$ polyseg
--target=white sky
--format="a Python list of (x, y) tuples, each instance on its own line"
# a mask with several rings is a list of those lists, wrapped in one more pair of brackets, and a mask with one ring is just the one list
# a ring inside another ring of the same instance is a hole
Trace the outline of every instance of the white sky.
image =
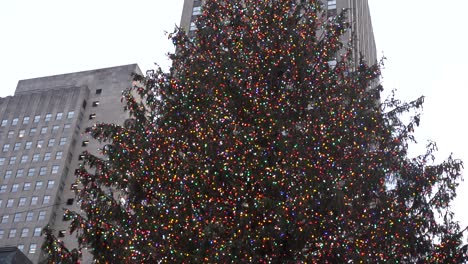
[[(183, 0), (135, 0), (131, 1), (117, 0), (41, 0), (2, 0), (0, 4), (0, 97), (13, 95), (18, 80), (134, 63), (138, 63), (143, 72), (152, 68), (155, 61), (166, 68), (169, 64), (164, 55), (173, 48), (164, 31), (171, 31), (179, 24)], [(464, 134), (467, 123), (467, 106), (468, 84), (465, 80), (468, 57), (468, 41), (466, 11), (468, 7), (468, 0), (441, 1), (437, 0), (369, 0), (375, 36), (379, 55), (387, 57), (383, 74), (383, 83), (387, 90), (398, 88), (398, 98), (410, 100), (422, 95), (426, 96), (422, 125), (417, 131), (419, 142), (424, 146), (427, 139), (435, 140), (439, 147), (438, 158), (443, 159), (453, 152), (455, 156), (468, 162), (467, 140)], [(468, 226), (468, 184), (464, 183), (459, 189), (455, 207), (458, 219)]]

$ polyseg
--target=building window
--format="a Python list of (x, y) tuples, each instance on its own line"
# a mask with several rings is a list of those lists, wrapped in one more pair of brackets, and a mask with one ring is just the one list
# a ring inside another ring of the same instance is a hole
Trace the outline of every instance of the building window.
[(39, 176), (43, 176), (47, 174), (46, 173), (47, 167), (43, 166), (45, 167), (41, 167), (39, 172)]
[(13, 150), (16, 151), (20, 149), (21, 145), (21, 143), (15, 143)]
[(94, 113), (89, 115), (89, 120), (92, 120), (96, 118), (96, 114)]
[(101, 94), (102, 93), (102, 89), (96, 89), (95, 93), (97, 94)]
[(25, 144), (25, 150), (27, 150), (31, 149), (32, 143), (32, 141), (27, 141)]
[(62, 146), (66, 144), (67, 140), (67, 138), (66, 137), (62, 137), (60, 140), (59, 145)]
[(327, 5), (327, 16), (329, 17), (333, 17), (337, 15), (337, 9), (336, 0), (328, 0)]
[(196, 24), (193, 22), (190, 23), (190, 27), (189, 31), (193, 31), (197, 29)]
[(4, 230), (2, 229), (0, 229), (0, 239), (3, 239), (4, 235)]
[(3, 158), (0, 158), (0, 166), (4, 165), (5, 161), (5, 158), (1, 157)]
[(47, 189), (52, 189), (54, 187), (55, 181), (53, 180), (49, 180), (47, 185)]
[(26, 216), (26, 220), (24, 221), (29, 222), (33, 221), (34, 213), (32, 212), (28, 212)]
[(63, 115), (63, 114), (64, 113), (60, 112), (56, 114), (56, 120), (61, 120)]
[(3, 121), (2, 119), (1, 126), (1, 127), (5, 127), (7, 125), (8, 121), (9, 120), (4, 119)]
[(5, 224), (3, 223), (8, 223), (9, 217), (9, 215), (5, 215), (1, 217), (3, 218), (2, 219), (0, 223)]
[(18, 204), (18, 208), (19, 207), (25, 206), (27, 198), (25, 197), (20, 197)]
[(52, 166), (52, 168), (51, 173), (54, 174), (58, 173), (59, 167), (58, 165), (56, 165)]
[(10, 157), (9, 164), (12, 165), (16, 162), (16, 157)]
[(7, 138), (13, 138), (14, 134), (14, 131), (8, 131)]
[(49, 113), (48, 112), (45, 116), (44, 122), (45, 120), (46, 122), (51, 120), (52, 115)]
[(19, 184), (16, 183), (12, 185), (12, 189), (11, 190), (12, 193), (17, 192), (19, 188)]
[(3, 201), (4, 200), (0, 199), (0, 209), (3, 205)]
[(38, 140), (36, 146), (36, 148), (42, 148), (42, 147), (44, 143), (44, 141), (42, 140)]
[(58, 132), (59, 128), (59, 126), (58, 125), (54, 125), (52, 128), (52, 129), (51, 133), (54, 134), (57, 132)]
[(68, 124), (64, 124), (64, 128), (63, 131), (67, 131), (69, 128), (70, 130), (71, 124), (67, 123)]
[(55, 139), (49, 139), (48, 143), (48, 147), (52, 147), (54, 145), (55, 141)]
[(18, 169), (16, 173), (16, 178), (20, 178), (23, 177), (24, 169)]
[(67, 118), (68, 119), (72, 119), (74, 116), (74, 111), (70, 111), (69, 113), (68, 111)]
[(21, 233), (21, 237), (23, 237), (23, 238), (28, 236), (29, 232), (29, 228), (23, 228)]
[(63, 152), (60, 151), (56, 152), (56, 154), (55, 159), (58, 160), (62, 159)]
[(19, 244), (17, 245), (18, 251), (19, 249), (22, 253), (24, 250), (24, 244)]
[(47, 195), (45, 196), (44, 196), (42, 205), (43, 204), (44, 205), (49, 204), (50, 200), (50, 196), (48, 195)]
[(41, 130), (40, 134), (41, 133), (42, 134), (46, 134), (47, 132), (47, 127), (42, 127)]
[(29, 177), (33, 177), (35, 173), (35, 168), (30, 168), (28, 171), (27, 177), (28, 176)]
[(19, 130), (18, 138), (19, 136), (19, 138), (23, 138), (25, 135), (25, 130), (23, 129), (21, 130)]
[(28, 157), (27, 155), (23, 155), (21, 158), (20, 164), (21, 163), (27, 163)]
[(5, 193), (7, 188), (7, 185), (4, 184), (0, 186), (0, 193)]
[(36, 115), (34, 118), (34, 121), (32, 122), (37, 123), (40, 121), (41, 116), (40, 115)]
[(18, 231), (14, 228), (10, 229), (10, 230), (8, 238), (9, 237), (10, 238), (14, 238), (16, 235), (16, 231)]
[(5, 152), (7, 152), (9, 149), (10, 145), (8, 144), (4, 144), (3, 147), (2, 151)]
[(13, 126), (18, 124), (18, 120), (20, 120), (18, 118), (14, 118), (12, 121), (12, 124)]
[(22, 213), (15, 213), (14, 217), (13, 222), (20, 222), (22, 219)]
[(6, 207), (9, 208), (13, 207), (14, 201), (14, 199), (9, 199), (8, 198)]
[[(27, 253), (31, 254), (35, 254), (37, 249), (37, 244), (35, 243), (31, 243), (29, 248), (29, 252)], [(35, 229), (34, 234), (36, 234), (36, 230)], [(40, 236), (40, 232), (41, 233), (39, 230), (39, 235), (36, 236)]]
[(73, 205), (74, 201), (74, 199), (73, 198), (69, 198), (69, 200), (68, 198), (66, 204), (69, 205)]
[(35, 128), (31, 128), (29, 134), (29, 136), (32, 136), (36, 133), (37, 129)]
[(40, 190), (42, 188), (43, 184), (43, 182), (41, 181), (37, 181), (35, 185), (35, 190)]
[(38, 162), (39, 160), (39, 154), (34, 154), (33, 153), (32, 162)]
[(28, 124), (29, 122), (29, 118), (30, 120), (29, 116), (25, 116), (23, 119), (23, 123), (22, 121), (23, 124)]
[(92, 107), (98, 107), (100, 103), (99, 101), (95, 101), (92, 103)]
[(46, 161), (50, 160), (51, 156), (51, 154), (52, 153), (48, 152), (46, 154), (45, 152), (44, 159), (42, 160)]
[(35, 229), (34, 227), (34, 232), (33, 236), (38, 237), (36, 236), (41, 236), (42, 228), (38, 227), (36, 227)]
[(46, 212), (47, 211), (40, 211), (38, 217), (38, 221), (42, 221), (45, 220)]
[(193, 6), (193, 10), (192, 14), (193, 16), (197, 16), (202, 14), (201, 7), (202, 6), (195, 6), (194, 8)]
[(33, 206), (38, 204), (38, 196), (33, 196), (31, 199), (31, 204), (29, 205)]
[(58, 233), (58, 237), (65, 237), (66, 231), (67, 230), (60, 230)]
[(12, 172), (11, 170), (6, 170), (5, 173), (4, 178), (7, 179), (11, 178)]
[(31, 188), (31, 183), (27, 182), (28, 183), (24, 183), (23, 190), (24, 191), (29, 191)]

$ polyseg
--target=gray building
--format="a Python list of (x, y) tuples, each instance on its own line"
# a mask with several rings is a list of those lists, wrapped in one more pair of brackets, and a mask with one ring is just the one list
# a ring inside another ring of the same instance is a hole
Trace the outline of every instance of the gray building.
[(16, 247), (4, 247), (0, 248), (0, 264), (32, 264), (32, 262)]
[[(57, 237), (64, 241), (66, 246), (72, 248), (76, 246), (76, 237), (68, 233), (69, 222), (63, 219), (64, 209), (80, 210), (76, 205), (75, 196), (71, 188), (75, 181), (74, 173), (80, 162), (80, 155), (84, 149), (97, 152), (99, 146), (84, 133), (84, 129), (98, 122), (117, 123), (121, 125), (128, 116), (120, 105), (121, 92), (132, 85), (132, 73), (141, 73), (137, 64), (24, 80), (19, 81), (14, 95), (0, 99), (0, 247), (16, 246), (34, 263), (38, 263), (43, 256), (41, 249), (43, 238), (40, 233), (44, 226), (49, 224)], [(91, 263), (89, 254), (84, 252), (84, 263)]]
[[(344, 37), (344, 42), (350, 39), (354, 39), (355, 45), (353, 62), (358, 63), (360, 54), (370, 64), (374, 64), (377, 60), (375, 43), (371, 20), (370, 12), (367, 0), (322, 0), (328, 16), (333, 16), (344, 9), (348, 9), (348, 18), (352, 25), (351, 32), (346, 34)], [(180, 26), (182, 28), (191, 36), (193, 36), (196, 29), (195, 21), (198, 16), (201, 15), (203, 2), (202, 0), (185, 0), (184, 2)]]
[[(122, 91), (132, 85), (131, 73), (141, 73), (137, 64), (24, 80), (20, 80), (14, 95), (0, 99), (0, 247), (17, 247), (34, 263), (38, 263), (44, 256), (40, 249), (43, 241), (41, 231), (44, 226), (49, 224), (57, 237), (64, 241), (65, 245), (71, 248), (76, 247), (76, 238), (68, 233), (69, 222), (63, 219), (63, 209), (79, 210), (71, 187), (75, 181), (74, 173), (80, 163), (80, 155), (84, 149), (97, 151), (99, 146), (84, 133), (84, 129), (98, 122), (116, 123), (122, 124), (128, 117), (119, 103)], [(324, 3), (331, 17), (336, 11), (346, 7), (350, 9), (349, 18), (352, 23), (352, 33), (356, 42), (356, 59), (360, 52), (368, 62), (376, 62), (376, 52), (367, 0), (329, 0)], [(202, 10), (202, 0), (185, 0), (180, 26), (192, 35), (195, 29), (194, 21)], [(84, 251), (83, 263), (92, 263), (90, 255)]]

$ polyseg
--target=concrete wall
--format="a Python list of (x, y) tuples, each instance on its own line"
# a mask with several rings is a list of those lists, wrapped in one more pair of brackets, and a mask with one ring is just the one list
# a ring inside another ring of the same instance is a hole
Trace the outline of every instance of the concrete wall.
[[(6, 185), (5, 193), (0, 193), (0, 216), (9, 215), (9, 222), (0, 224), (0, 228), (4, 233), (0, 242), (0, 246), (24, 246), (23, 252), (36, 264), (41, 258), (40, 248), (44, 239), (39, 236), (33, 236), (34, 228), (41, 227), (50, 224), (56, 236), (62, 231), (66, 231), (66, 236), (61, 238), (70, 249), (76, 246), (76, 237), (68, 235), (68, 221), (63, 221), (63, 208), (79, 211), (74, 194), (70, 188), (75, 181), (74, 171), (80, 164), (79, 156), (85, 149), (99, 155), (100, 144), (92, 140), (83, 130), (99, 122), (122, 124), (129, 115), (123, 111), (123, 106), (120, 101), (122, 91), (132, 86), (132, 73), (142, 73), (136, 64), (115, 67), (18, 81), (15, 95), (0, 99), (0, 122), (6, 120), (5, 126), (0, 126), (0, 158), (6, 159), (0, 167), (0, 185)], [(29, 244), (37, 244), (36, 253), (29, 253)], [(44, 182), (41, 190), (33, 190), (37, 181)], [(22, 220), (13, 223), (15, 214), (22, 212)], [(27, 237), (21, 237), (22, 228), (30, 228)], [(91, 263), (90, 255), (85, 252), (83, 263)], [(9, 231), (16, 228), (16, 237), (8, 238)], [(41, 167), (45, 167), (47, 172), (43, 177), (38, 174)], [(23, 191), (24, 183), (31, 183), (31, 190)], [(31, 197), (38, 197), (38, 205), (31, 205)], [(47, 147), (49, 139), (55, 139), (55, 146)], [(42, 204), (44, 196), (50, 196), (50, 203)], [(27, 198), (24, 206), (18, 205), (20, 198)], [(33, 218), (29, 221), (25, 218), (29, 211), (33, 213)], [(59, 166), (58, 173), (51, 173), (52, 166)], [(27, 176), (30, 168), (35, 168), (35, 175)], [(45, 212), (44, 220), (38, 220), (39, 212)], [(54, 186), (48, 189), (47, 184), (49, 180), (54, 180)], [(56, 152), (63, 152), (60, 160), (55, 159)], [(11, 192), (14, 183), (20, 187), (16, 192)], [(10, 199), (14, 200), (13, 206), (7, 208), (6, 205)], [(15, 164), (9, 164), (10, 157), (16, 157)], [(15, 177), (18, 170), (23, 170), (22, 177)], [(11, 145), (6, 152), (2, 151), (5, 144)], [(31, 149), (25, 149), (26, 142), (31, 142)], [(41, 140), (45, 143), (41, 147), (37, 147), (37, 142)], [(39, 156), (38, 161), (31, 161), (34, 154)], [(23, 156), (28, 156), (27, 162), (20, 163)], [(16, 143), (22, 144), (18, 150), (13, 150)], [(24, 117), (30, 117), (27, 124), (22, 123)], [(66, 139), (66, 144), (58, 145), (62, 138)], [(56, 120), (57, 113), (62, 113), (62, 119)], [(48, 161), (43, 159), (49, 152), (51, 157)], [(12, 175), (7, 178), (3, 177), (8, 170)], [(30, 130), (36, 128), (36, 133), (30, 136)], [(48, 113), (52, 118), (48, 121), (44, 120)], [(75, 114), (70, 118), (66, 117), (70, 111)], [(82, 146), (83, 141), (90, 141), (86, 147)], [(41, 134), (41, 128), (47, 128), (46, 133)], [(12, 124), (13, 119), (18, 119), (18, 124)], [(41, 116), (35, 123), (34, 116)], [(68, 204), (69, 199), (73, 199), (73, 204)], [(20, 137), (22, 129), (26, 133)], [(55, 126), (56, 131), (52, 131)]]

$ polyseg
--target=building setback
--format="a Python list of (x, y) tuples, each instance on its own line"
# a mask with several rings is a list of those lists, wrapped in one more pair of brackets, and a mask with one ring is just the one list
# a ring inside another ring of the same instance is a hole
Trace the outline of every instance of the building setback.
[[(122, 66), (25, 80), (19, 81), (14, 96), (0, 98), (0, 247), (16, 246), (34, 263), (38, 263), (44, 255), (40, 252), (43, 239), (40, 232), (44, 226), (49, 224), (57, 237), (64, 241), (66, 246), (73, 249), (76, 245), (76, 237), (68, 233), (69, 222), (63, 219), (64, 209), (79, 210), (71, 187), (76, 178), (73, 174), (80, 164), (80, 154), (86, 149), (96, 155), (99, 147), (97, 142), (91, 141), (88, 135), (84, 133), (85, 128), (99, 122), (122, 124), (128, 117), (120, 103), (121, 92), (132, 85), (132, 73), (142, 73), (136, 64)], [(91, 263), (90, 255), (84, 252), (83, 263)]]

